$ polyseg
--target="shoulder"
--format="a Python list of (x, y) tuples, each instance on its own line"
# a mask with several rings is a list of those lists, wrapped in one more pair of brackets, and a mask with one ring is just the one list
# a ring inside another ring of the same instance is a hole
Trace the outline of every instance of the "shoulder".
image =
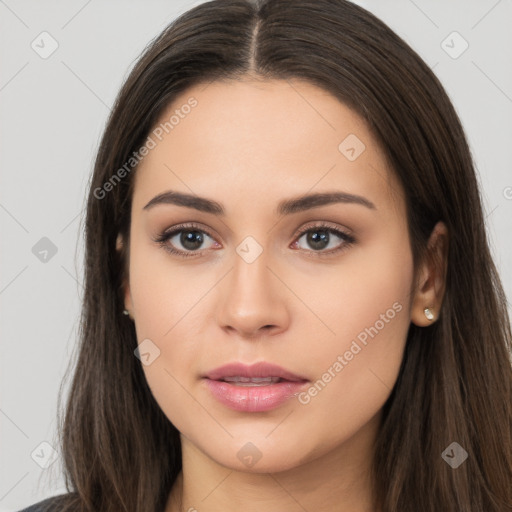
[(19, 511), (20, 512), (58, 512), (61, 510), (60, 506), (62, 506), (66, 500), (69, 504), (69, 499), (76, 494), (71, 493), (67, 493), (48, 498), (31, 505)]

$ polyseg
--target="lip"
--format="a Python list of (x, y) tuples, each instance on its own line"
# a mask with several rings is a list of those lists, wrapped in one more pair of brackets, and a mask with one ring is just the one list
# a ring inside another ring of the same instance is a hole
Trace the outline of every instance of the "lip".
[(290, 382), (307, 381), (306, 377), (294, 374), (291, 372), (277, 365), (263, 361), (251, 365), (247, 365), (237, 362), (230, 363), (217, 368), (204, 375), (208, 379), (217, 381), (223, 379), (221, 378), (239, 376), (251, 378), (256, 377), (278, 377)]
[[(237, 411), (250, 412), (261, 412), (273, 409), (281, 405), (289, 399), (297, 395), (303, 387), (309, 383), (308, 379), (290, 372), (277, 365), (261, 362), (249, 366), (241, 363), (231, 363), (220, 367), (207, 373), (203, 378), (210, 392), (221, 404)], [(222, 378), (235, 376), (248, 377), (279, 377), (284, 380), (272, 384), (257, 386), (240, 386), (221, 380)]]

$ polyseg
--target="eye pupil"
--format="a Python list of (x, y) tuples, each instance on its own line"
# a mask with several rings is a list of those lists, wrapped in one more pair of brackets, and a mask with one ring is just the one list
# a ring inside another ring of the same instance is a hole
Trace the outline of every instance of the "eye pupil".
[[(316, 249), (323, 249), (328, 245), (329, 241), (329, 232), (326, 230), (315, 230), (317, 231), (312, 231), (308, 234), (307, 238), (312, 247)], [(320, 232), (320, 236), (316, 235)]]
[[(203, 242), (203, 237), (200, 231), (187, 230), (183, 230), (180, 237), (180, 241), (184, 248), (191, 250), (194, 250), (199, 248)], [(190, 246), (189, 244), (193, 244)]]

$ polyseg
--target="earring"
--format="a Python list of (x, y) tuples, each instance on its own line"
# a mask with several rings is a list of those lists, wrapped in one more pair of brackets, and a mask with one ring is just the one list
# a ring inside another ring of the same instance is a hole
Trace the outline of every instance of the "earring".
[(424, 313), (427, 319), (431, 321), (434, 319), (434, 315), (431, 308), (425, 308), (424, 311)]
[(125, 315), (129, 315), (130, 314), (128, 310), (126, 309), (124, 309), (123, 312)]

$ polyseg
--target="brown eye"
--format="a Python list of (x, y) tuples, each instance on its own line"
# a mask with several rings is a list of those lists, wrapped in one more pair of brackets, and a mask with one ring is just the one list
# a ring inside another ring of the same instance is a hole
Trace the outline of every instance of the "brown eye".
[(212, 238), (207, 232), (197, 226), (188, 224), (177, 226), (160, 234), (154, 241), (160, 244), (166, 250), (172, 254), (184, 257), (189, 257), (198, 256), (204, 248), (202, 246), (205, 241), (205, 237)]
[[(311, 227), (300, 231), (298, 240), (292, 245), (299, 246), (299, 240), (305, 237), (306, 251), (317, 253), (320, 256), (331, 255), (347, 248), (355, 242), (355, 238), (347, 233), (324, 224)], [(327, 248), (331, 250), (324, 250)], [(340, 239), (342, 243), (339, 242)]]
[[(351, 235), (329, 225), (323, 224), (304, 229), (298, 234), (298, 238), (291, 246), (298, 247), (307, 252), (312, 253), (316, 256), (329, 256), (343, 251), (356, 242), (355, 238)], [(184, 225), (179, 225), (165, 231), (157, 236), (154, 240), (171, 254), (182, 257), (200, 257), (208, 247), (204, 247), (206, 238), (212, 239), (213, 243), (210, 248), (216, 245), (219, 245), (209, 233), (196, 224), (191, 223)], [(305, 237), (305, 244), (309, 247), (300, 247), (299, 240)]]

